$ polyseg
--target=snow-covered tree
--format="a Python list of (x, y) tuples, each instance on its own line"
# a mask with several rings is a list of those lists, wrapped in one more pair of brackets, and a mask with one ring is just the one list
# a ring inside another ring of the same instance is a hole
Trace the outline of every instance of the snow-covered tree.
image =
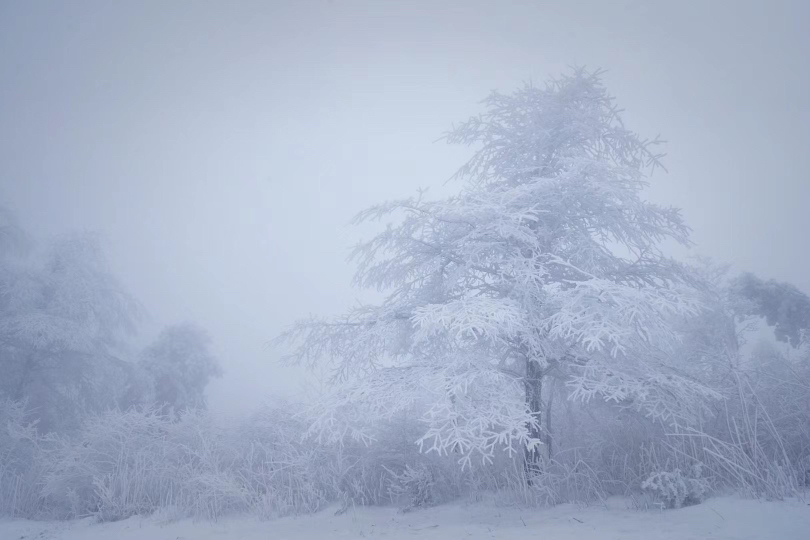
[(221, 368), (210, 350), (211, 342), (210, 338), (204, 330), (192, 324), (178, 324), (165, 328), (153, 343), (144, 351), (140, 364), (147, 374), (152, 390), (151, 400), (163, 408), (164, 412), (171, 410), (178, 411), (205, 406), (205, 388), (212, 378), (221, 376)]
[(20, 227), (14, 214), (7, 208), (0, 206), (0, 261), (6, 261), (10, 258), (15, 258), (29, 251), (31, 247), (31, 240), (24, 230)]
[(0, 268), (0, 351), (0, 396), (16, 401), (27, 400), (46, 430), (73, 427), (82, 411), (99, 409), (115, 404), (116, 383), (128, 369), (121, 357), (122, 347), (135, 326), (139, 310), (136, 304), (109, 271), (97, 240), (89, 234), (65, 236), (54, 242), (42, 257), (5, 257)]
[(751, 273), (745, 273), (735, 279), (732, 285), (733, 291), (741, 297), (746, 299), (751, 303), (747, 314), (763, 317), (769, 325), (773, 327), (777, 339), (787, 343), (794, 347), (798, 347), (807, 340), (810, 329), (810, 298), (792, 284), (772, 280), (764, 281)]
[(293, 346), (288, 359), (312, 366), (325, 362), (334, 369), (335, 391), (326, 398), (313, 430), (320, 436), (364, 435), (363, 424), (370, 419), (389, 418), (415, 404), (424, 404), (426, 428), (418, 443), (431, 452), (456, 453), (464, 466), (474, 457), (490, 460), (496, 450), (525, 453), (529, 466), (536, 466), (541, 454), (543, 377), (553, 371), (565, 371), (572, 398), (600, 398), (640, 408), (657, 419), (673, 419), (684, 413), (681, 404), (712, 393), (674, 367), (671, 353), (678, 337), (673, 321), (696, 313), (700, 307), (682, 267), (663, 255), (658, 244), (665, 239), (688, 243), (688, 230), (678, 210), (646, 202), (641, 197), (648, 174), (658, 166), (657, 140), (647, 142), (623, 126), (619, 112), (597, 73), (579, 70), (540, 87), (528, 84), (509, 95), (494, 93), (484, 101), (485, 111), (449, 131), (447, 142), (475, 146), (475, 154), (456, 176), (464, 183), (457, 195), (437, 202), (420, 196), (375, 206), (358, 215), (355, 222), (388, 219), (388, 228), (370, 240), (359, 244), (351, 255), (359, 266), (354, 284), (386, 293), (380, 305), (358, 307), (335, 319), (312, 318), (298, 322), (278, 339)]

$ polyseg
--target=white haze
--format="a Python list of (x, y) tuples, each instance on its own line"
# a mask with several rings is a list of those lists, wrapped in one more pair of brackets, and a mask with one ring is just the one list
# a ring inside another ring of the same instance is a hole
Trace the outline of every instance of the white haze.
[(189, 318), (211, 330), (226, 376), (211, 386), (212, 408), (225, 411), (243, 410), (270, 396), (299, 392), (304, 377), (297, 370), (277, 365), (278, 353), (264, 345), (292, 321), (310, 313), (340, 313), (356, 299), (345, 254), (362, 233), (345, 225), (358, 210), (382, 200), (412, 195), (419, 186), (438, 194), (467, 153), (436, 141), (451, 124), (479, 111), (478, 102), (493, 88), (508, 92), (527, 79), (542, 81), (572, 65), (607, 68), (605, 84), (627, 110), (624, 120), (639, 133), (667, 138), (667, 176), (660, 173), (648, 196), (683, 208), (699, 253), (810, 290), (810, 254), (805, 250), (810, 198), (810, 105), (807, 99), (810, 8), (806, 2), (312, 2), (4, 2), (0, 8), (0, 200), (18, 213), (24, 227), (44, 237), (77, 228), (103, 232), (115, 272), (150, 311), (153, 328)]

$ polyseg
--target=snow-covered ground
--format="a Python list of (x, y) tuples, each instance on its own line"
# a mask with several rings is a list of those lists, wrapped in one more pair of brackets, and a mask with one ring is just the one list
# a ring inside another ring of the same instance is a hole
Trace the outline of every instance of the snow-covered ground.
[(803, 501), (772, 502), (726, 497), (712, 499), (698, 506), (666, 511), (639, 511), (630, 509), (624, 500), (611, 500), (607, 508), (594, 506), (585, 508), (568, 505), (545, 509), (522, 509), (484, 504), (454, 504), (403, 514), (392, 508), (361, 508), (336, 516), (333, 508), (314, 515), (260, 522), (253, 518), (228, 518), (215, 523), (189, 520), (163, 521), (158, 518), (133, 518), (115, 523), (95, 524), (88, 520), (71, 522), (0, 521), (0, 540), (42, 540), (53, 539), (76, 540), (314, 540), (330, 538), (342, 539), (383, 537), (389, 540), (417, 538), (434, 539), (482, 539), (607, 540), (632, 540), (747, 539), (810, 540), (810, 505)]

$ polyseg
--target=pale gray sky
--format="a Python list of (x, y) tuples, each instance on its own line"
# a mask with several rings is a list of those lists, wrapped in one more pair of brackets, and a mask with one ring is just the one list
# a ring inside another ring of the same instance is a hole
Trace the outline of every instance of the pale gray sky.
[(24, 225), (41, 236), (72, 229), (92, 229), (105, 234), (115, 271), (150, 310), (154, 326), (182, 320), (196, 320), (212, 332), (227, 375), (212, 388), (212, 405), (227, 411), (252, 406), (265, 395), (295, 392), (300, 378), (292, 369), (279, 367), (264, 343), (298, 316), (341, 312), (355, 297), (344, 255), (359, 233), (344, 225), (356, 211), (381, 200), (411, 195), (418, 186), (437, 191), (468, 153), (434, 141), (453, 123), (479, 111), (477, 102), (492, 89), (508, 91), (528, 79), (540, 81), (575, 64), (608, 69), (605, 82), (625, 109), (627, 125), (646, 135), (667, 138), (669, 174), (656, 176), (650, 198), (682, 207), (693, 230), (698, 252), (810, 290), (810, 177), (810, 106), (806, 94), (810, 85), (810, 2), (671, 1), (575, 2), (514, 1), (394, 2), (315, 1), (261, 2), (141, 1), (55, 2), (8, 0), (0, 4), (0, 201), (17, 211)]

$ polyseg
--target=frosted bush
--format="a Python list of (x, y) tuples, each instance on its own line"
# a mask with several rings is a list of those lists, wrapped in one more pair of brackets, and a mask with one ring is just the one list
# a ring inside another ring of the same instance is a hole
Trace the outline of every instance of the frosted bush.
[(51, 507), (60, 517), (79, 517), (95, 515), (104, 520), (122, 519), (132, 515), (148, 513), (165, 504), (178, 479), (178, 470), (172, 467), (172, 449), (165, 436), (169, 421), (150, 410), (142, 412), (133, 410), (125, 413), (112, 412), (88, 418), (71, 441), (66, 440), (48, 465), (49, 470), (43, 488), (43, 493)]
[(0, 515), (29, 518), (35, 516), (42, 506), (39, 488), (42, 478), (44, 457), (50, 444), (55, 441), (51, 438), (43, 438), (37, 434), (36, 424), (30, 420), (24, 403), (7, 400), (0, 400)]
[(690, 475), (684, 474), (678, 467), (672, 471), (663, 471), (654, 473), (641, 484), (642, 489), (652, 492), (663, 504), (667, 508), (677, 508), (701, 503), (709, 489), (709, 484), (707, 479), (701, 477), (702, 473), (700, 463), (693, 467)]
[(407, 465), (401, 473), (395, 473), (391, 472), (392, 477), (389, 486), (389, 490), (392, 500), (403, 499), (407, 502), (403, 510), (430, 506), (436, 503), (435, 490), (436, 484), (434, 476), (427, 466), (421, 464), (415, 466)]

